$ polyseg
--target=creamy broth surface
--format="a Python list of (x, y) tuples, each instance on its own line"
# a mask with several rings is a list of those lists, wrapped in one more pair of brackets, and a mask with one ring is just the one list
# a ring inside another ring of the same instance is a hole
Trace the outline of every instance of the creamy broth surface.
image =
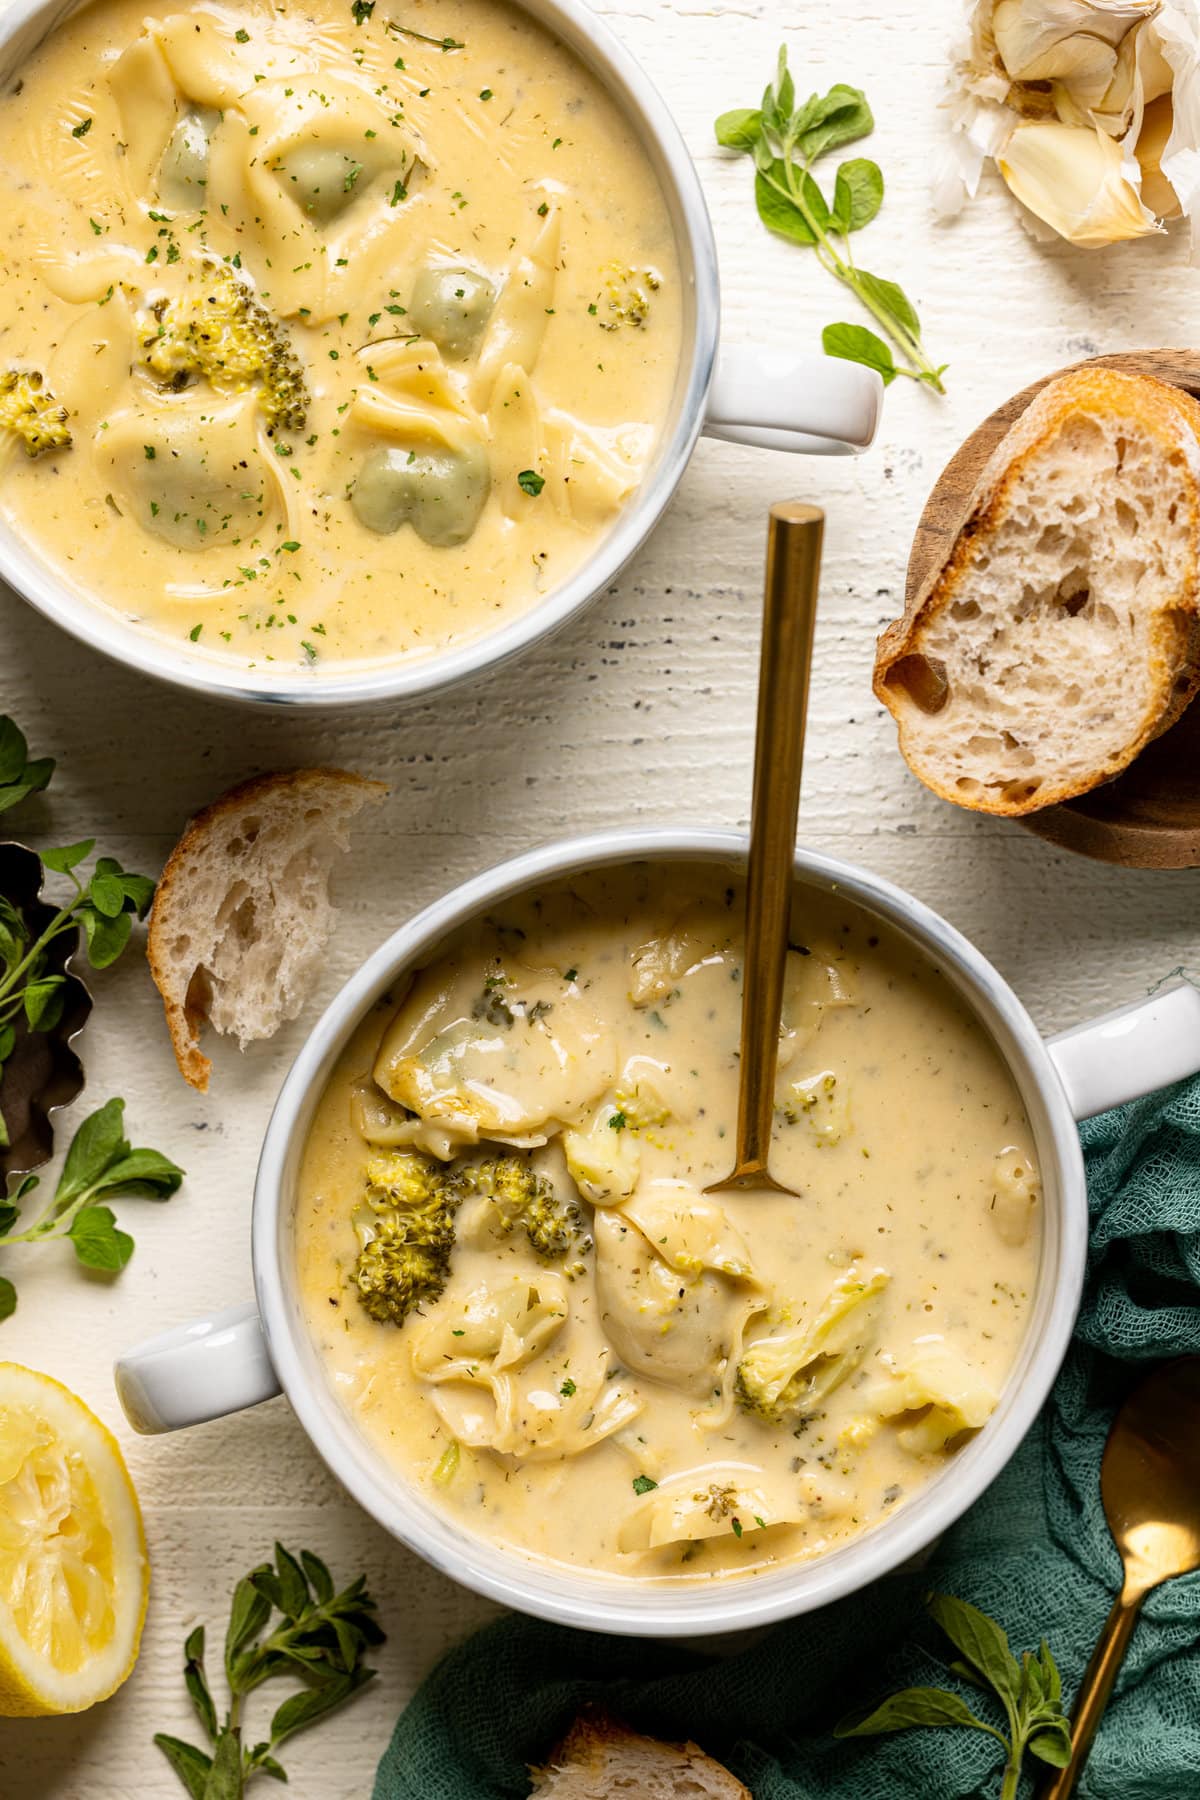
[[(394, 993), (361, 1024), (320, 1101), (302, 1162), (295, 1248), (308, 1327), (335, 1392), (374, 1449), (434, 1507), (480, 1535), (535, 1556), (646, 1581), (697, 1581), (746, 1575), (822, 1553), (881, 1521), (927, 1483), (991, 1413), (1022, 1341), (1040, 1249), (1039, 1191), (1029, 1124), (999, 1055), (934, 968), (850, 904), (797, 890), (783, 1027), (773, 1167), (803, 1195), (701, 1193), (730, 1167), (737, 1096), (742, 890), (717, 868), (634, 869), (582, 878), (510, 904), (452, 938), (406, 994)], [(381, 1193), (429, 1155), (470, 1171), (444, 1292), (397, 1324), (368, 1316), (355, 1278), (361, 1244), (379, 1230)], [(495, 1199), (497, 1156), (541, 1172), (556, 1203), (578, 1206), (578, 1230), (554, 1258)]]
[[(73, 586), (146, 627), (213, 657), (334, 674), (347, 662), (427, 655), (474, 638), (550, 593), (581, 564), (643, 478), (671, 403), (682, 335), (679, 271), (666, 205), (639, 142), (603, 89), (564, 47), (516, 10), (484, 0), (413, 0), (395, 32), (382, 2), (357, 24), (349, 1), (149, 8), (140, 0), (96, 0), (50, 35), (0, 102), (0, 203), (5, 223), (5, 280), (0, 286), (0, 378), (41, 376), (33, 404), (64, 407), (72, 443), (30, 457), (14, 433), (0, 429), (4, 516)], [(246, 296), (255, 301), (256, 350), (245, 345)]]

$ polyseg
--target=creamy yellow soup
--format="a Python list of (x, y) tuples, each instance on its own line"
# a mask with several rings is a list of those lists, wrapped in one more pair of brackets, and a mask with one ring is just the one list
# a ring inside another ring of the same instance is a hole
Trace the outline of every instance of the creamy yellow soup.
[(344, 1), (148, 9), (142, 0), (97, 0), (53, 32), (0, 102), (0, 206), (5, 228), (5, 276), (0, 288), (0, 450), (3, 514), (75, 587), (148, 629), (237, 662), (329, 671), (350, 661), (424, 656), (469, 640), (536, 603), (576, 570), (641, 482), (672, 399), (682, 329), (679, 273), (666, 205), (634, 134), (605, 92), (568, 51), (517, 10), (485, 0), (407, 0), (403, 10)]
[(304, 1155), (295, 1220), (298, 1276), (309, 1327), (335, 1393), (377, 1453), (436, 1507), (475, 1533), (521, 1552), (645, 1582), (739, 1577), (822, 1554), (890, 1516), (935, 1476), (991, 1415), (1022, 1340), (1040, 1251), (1039, 1186), (1029, 1125), (999, 1054), (932, 966), (850, 904), (797, 890), (781, 1037), (773, 1168), (800, 1193), (703, 1193), (731, 1167), (736, 1108), (742, 960), (741, 886), (719, 870), (639, 868), (577, 880), (504, 907), (448, 942), (437, 959), (363, 1021), (321, 1099)]

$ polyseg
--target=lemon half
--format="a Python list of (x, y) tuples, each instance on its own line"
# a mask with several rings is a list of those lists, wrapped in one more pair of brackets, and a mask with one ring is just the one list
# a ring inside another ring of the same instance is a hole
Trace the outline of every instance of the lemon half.
[(106, 1698), (127, 1678), (136, 1660), (148, 1597), (149, 1567), (139, 1504), (116, 1440), (81, 1400), (54, 1379), (15, 1363), (0, 1363), (0, 1715), (9, 1717), (78, 1712)]

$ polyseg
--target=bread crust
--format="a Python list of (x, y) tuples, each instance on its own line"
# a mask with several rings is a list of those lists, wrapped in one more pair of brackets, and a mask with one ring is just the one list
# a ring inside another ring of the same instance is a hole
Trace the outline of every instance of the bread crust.
[(153, 980), (163, 1000), (167, 1025), (179, 1069), (191, 1086), (201, 1092), (208, 1090), (212, 1061), (199, 1050), (199, 1035), (206, 1018), (204, 1011), (190, 1009), (171, 992), (171, 963), (164, 946), (177, 925), (179, 908), (186, 905), (186, 865), (192, 856), (207, 849), (215, 827), (232, 814), (255, 804), (270, 805), (285, 793), (291, 797), (307, 790), (327, 801), (332, 787), (352, 788), (369, 800), (382, 800), (388, 791), (385, 784), (349, 771), (324, 767), (274, 772), (249, 778), (220, 795), (193, 816), (167, 859), (156, 888), (147, 937), (147, 958)]
[(655, 1739), (635, 1731), (600, 1707), (588, 1706), (580, 1712), (544, 1765), (531, 1768), (530, 1773), (536, 1782), (567, 1769), (576, 1769), (583, 1773), (600, 1774), (608, 1749), (619, 1746), (629, 1751), (644, 1751), (648, 1758), (657, 1758), (666, 1752), (681, 1760), (687, 1772), (702, 1772), (709, 1781), (714, 1783), (713, 1800), (733, 1800), (753, 1800), (751, 1793), (730, 1771), (692, 1742), (681, 1743)]
[[(933, 569), (908, 604), (903, 617), (890, 624), (878, 638), (873, 680), (874, 693), (896, 719), (901, 752), (916, 776), (939, 797), (970, 810), (1015, 818), (1079, 796), (1120, 774), (1148, 744), (1177, 721), (1200, 689), (1200, 405), (1186, 391), (1150, 376), (1086, 365), (1047, 384), (1008, 430), (984, 468), (965, 519), (942, 563)], [(1021, 801), (987, 789), (969, 796), (939, 779), (937, 770), (911, 753), (906, 728), (906, 706), (890, 689), (887, 677), (901, 658), (920, 653), (922, 630), (958, 597), (970, 578), (972, 553), (1004, 520), (1016, 480), (1071, 416), (1126, 417), (1163, 443), (1164, 456), (1181, 449), (1187, 460), (1179, 494), (1187, 509), (1190, 577), (1186, 592), (1165, 607), (1155, 622), (1152, 669), (1156, 699), (1146, 710), (1139, 728), (1120, 750), (1103, 757), (1084, 778), (1043, 781), (1032, 799)]]

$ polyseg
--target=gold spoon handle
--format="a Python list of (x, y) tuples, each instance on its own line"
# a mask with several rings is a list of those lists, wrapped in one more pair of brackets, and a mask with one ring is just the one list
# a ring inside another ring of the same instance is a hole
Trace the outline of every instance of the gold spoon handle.
[(795, 501), (772, 506), (769, 519), (746, 914), (746, 933), (736, 1160), (732, 1174), (721, 1186), (776, 1186), (767, 1171), (774, 1112), (774, 1097), (803, 752), (824, 520), (820, 508)]
[(1074, 1792), (1127, 1650), (1145, 1596), (1143, 1591), (1120, 1595), (1112, 1608), (1082, 1679), (1071, 1716), (1072, 1754), (1068, 1764), (1052, 1774), (1038, 1792), (1037, 1800), (1067, 1800)]

